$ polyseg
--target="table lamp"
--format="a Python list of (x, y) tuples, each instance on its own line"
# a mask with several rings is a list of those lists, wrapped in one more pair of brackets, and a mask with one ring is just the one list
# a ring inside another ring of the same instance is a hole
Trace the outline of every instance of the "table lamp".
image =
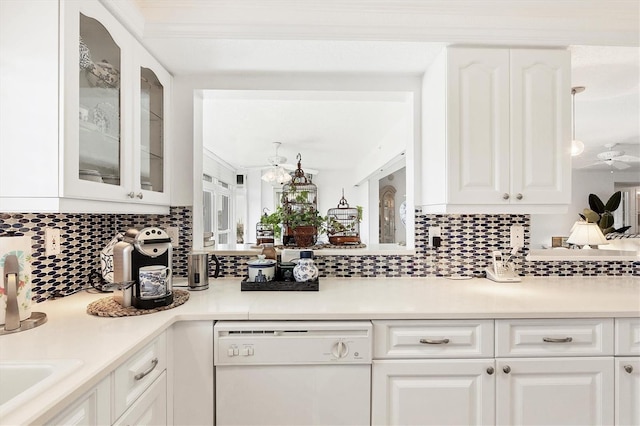
[(569, 238), (567, 239), (567, 243), (579, 245), (584, 249), (590, 249), (592, 245), (598, 245), (609, 244), (599, 227), (596, 223), (592, 223), (580, 221), (581, 222), (576, 222), (572, 228)]

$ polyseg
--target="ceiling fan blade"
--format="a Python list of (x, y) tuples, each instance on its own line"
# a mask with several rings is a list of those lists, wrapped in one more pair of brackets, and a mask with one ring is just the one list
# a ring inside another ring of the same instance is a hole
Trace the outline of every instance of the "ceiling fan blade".
[(619, 170), (623, 170), (631, 167), (630, 165), (620, 161), (616, 160), (615, 159), (612, 163), (612, 166)]
[[(297, 170), (297, 165), (287, 163), (285, 164), (280, 164), (281, 167), (287, 170), (289, 170), (293, 171)], [(313, 169), (303, 166), (302, 169), (305, 173), (309, 173), (310, 174), (315, 175), (319, 174), (319, 170)]]
[(606, 164), (604, 161), (599, 161), (579, 167), (577, 168), (580, 169), (585, 169), (594, 167), (599, 165)]
[(640, 161), (640, 157), (638, 157), (630, 155), (620, 155), (622, 156), (619, 156), (612, 158), (615, 161), (628, 162), (638, 162)]

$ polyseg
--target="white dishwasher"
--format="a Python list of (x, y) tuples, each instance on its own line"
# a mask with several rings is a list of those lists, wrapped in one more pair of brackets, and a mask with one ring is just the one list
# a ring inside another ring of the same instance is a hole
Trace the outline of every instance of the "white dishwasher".
[(216, 425), (370, 425), (370, 396), (372, 353), (372, 324), (367, 321), (244, 321), (240, 322), (220, 321), (214, 325), (214, 358), (216, 382)]

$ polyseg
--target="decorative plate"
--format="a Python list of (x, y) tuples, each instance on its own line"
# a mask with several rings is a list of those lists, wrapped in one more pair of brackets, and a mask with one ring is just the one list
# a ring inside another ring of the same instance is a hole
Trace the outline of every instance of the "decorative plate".
[(118, 233), (105, 247), (100, 253), (101, 273), (104, 280), (109, 283), (114, 283), (113, 271), (114, 273), (113, 256), (113, 249), (116, 244), (122, 239), (123, 235), (122, 233)]

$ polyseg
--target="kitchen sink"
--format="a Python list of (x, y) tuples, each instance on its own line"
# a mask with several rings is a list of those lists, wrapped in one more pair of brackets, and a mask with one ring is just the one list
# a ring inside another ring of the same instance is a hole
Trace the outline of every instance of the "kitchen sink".
[(4, 414), (16, 408), (25, 401), (36, 396), (75, 370), (82, 365), (82, 360), (66, 359), (64, 360), (43, 360), (21, 361), (4, 361), (0, 362), (0, 418)]

